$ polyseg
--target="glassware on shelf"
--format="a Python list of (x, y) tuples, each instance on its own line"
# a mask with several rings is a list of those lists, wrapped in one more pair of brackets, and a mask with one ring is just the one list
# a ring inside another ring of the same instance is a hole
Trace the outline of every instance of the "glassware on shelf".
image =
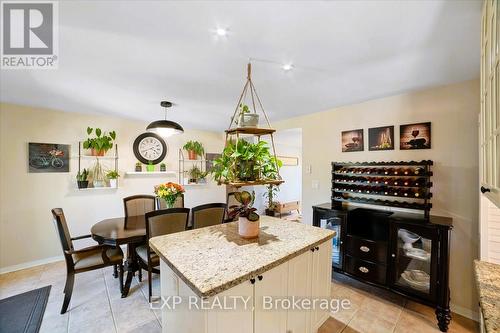
[(401, 275), (401, 277), (410, 287), (419, 291), (428, 292), (430, 288), (430, 275), (422, 270), (405, 270)]
[(412, 244), (419, 240), (420, 236), (405, 229), (399, 229), (398, 233), (398, 237), (401, 238), (404, 243), (404, 244), (403, 248), (407, 250), (414, 248)]

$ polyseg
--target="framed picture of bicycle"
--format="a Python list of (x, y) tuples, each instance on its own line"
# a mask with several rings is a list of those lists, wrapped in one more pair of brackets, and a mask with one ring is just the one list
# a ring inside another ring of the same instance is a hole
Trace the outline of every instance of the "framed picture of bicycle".
[(29, 153), (28, 159), (29, 163), (29, 173), (49, 173), (56, 172), (60, 173), (65, 172), (69, 172), (70, 145), (63, 144), (41, 143), (29, 143), (28, 151)]

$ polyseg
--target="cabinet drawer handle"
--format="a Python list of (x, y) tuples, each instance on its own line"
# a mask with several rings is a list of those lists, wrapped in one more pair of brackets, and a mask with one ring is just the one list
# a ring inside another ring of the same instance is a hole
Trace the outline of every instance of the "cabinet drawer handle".
[(319, 249), (318, 245), (316, 248), (315, 246), (315, 250), (318, 251)]
[(370, 250), (371, 249), (365, 246), (361, 246), (360, 249), (362, 252), (369, 252)]
[(262, 275), (259, 275), (258, 278), (259, 281), (262, 281), (263, 277)]
[(359, 266), (359, 270), (363, 273), (368, 273), (369, 271), (369, 269), (365, 267), (361, 266), (360, 268)]
[(255, 284), (255, 278), (251, 278), (250, 280), (251, 284)]

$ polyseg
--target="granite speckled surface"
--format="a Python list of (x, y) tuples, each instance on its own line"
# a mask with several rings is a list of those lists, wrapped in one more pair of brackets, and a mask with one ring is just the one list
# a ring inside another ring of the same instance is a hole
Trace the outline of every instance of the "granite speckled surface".
[(261, 216), (260, 221), (260, 237), (252, 240), (245, 240), (238, 235), (238, 224), (235, 222), (151, 238), (150, 246), (183, 281), (200, 297), (206, 297), (215, 295), (245, 281), (303, 253), (331, 238), (335, 235), (334, 231), (294, 222), (289, 222), (271, 217)]
[(480, 304), (484, 319), (484, 324), (487, 332), (500, 332), (500, 265), (483, 261), (475, 260), (474, 265), (479, 294)]

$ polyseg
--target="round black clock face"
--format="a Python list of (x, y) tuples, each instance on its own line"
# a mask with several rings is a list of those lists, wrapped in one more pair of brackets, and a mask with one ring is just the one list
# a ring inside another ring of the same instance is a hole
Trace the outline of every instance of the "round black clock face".
[(136, 157), (139, 161), (145, 164), (149, 164), (151, 161), (154, 165), (160, 163), (165, 157), (167, 153), (167, 145), (163, 139), (159, 135), (152, 133), (143, 133), (136, 138), (133, 145), (133, 150)]

